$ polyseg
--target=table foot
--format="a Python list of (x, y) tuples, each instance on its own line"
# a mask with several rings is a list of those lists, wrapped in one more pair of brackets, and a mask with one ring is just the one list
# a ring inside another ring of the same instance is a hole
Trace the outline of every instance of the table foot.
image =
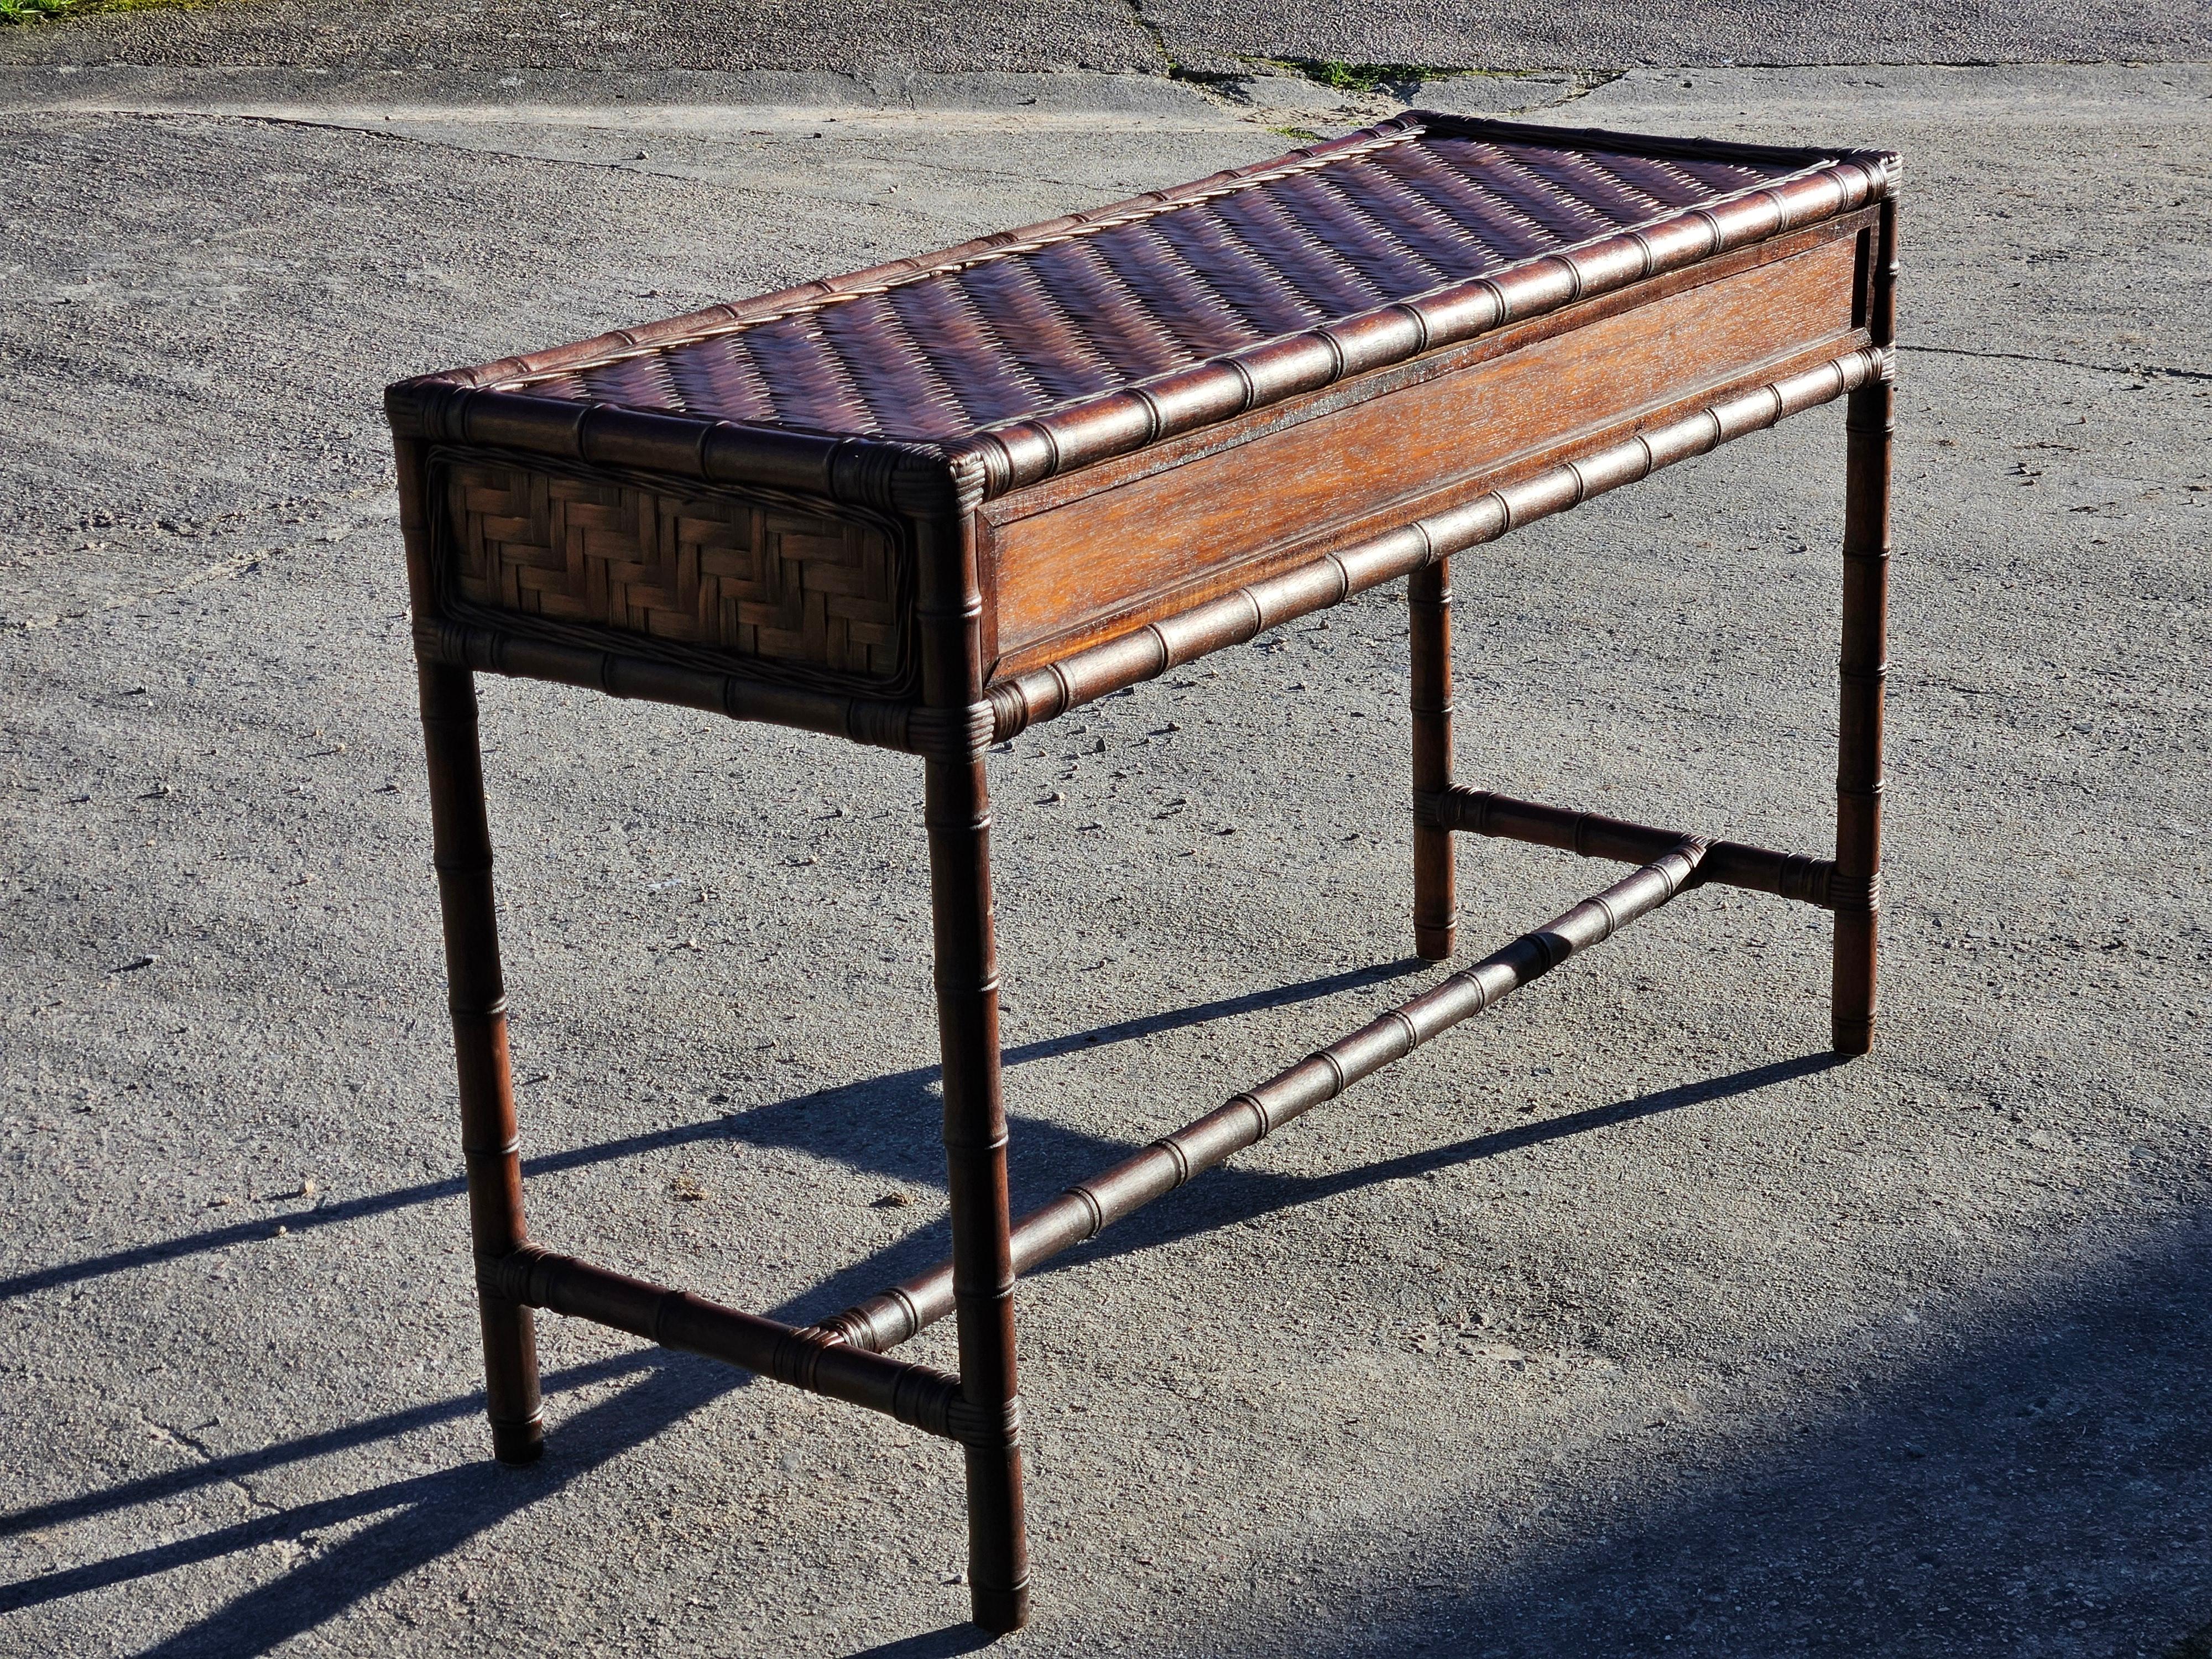
[(1009, 1589), (990, 1589), (971, 1585), (971, 1621), (982, 1629), (995, 1633), (1006, 1633), (1020, 1629), (1029, 1622), (1031, 1608), (1030, 1588), (1025, 1584)]

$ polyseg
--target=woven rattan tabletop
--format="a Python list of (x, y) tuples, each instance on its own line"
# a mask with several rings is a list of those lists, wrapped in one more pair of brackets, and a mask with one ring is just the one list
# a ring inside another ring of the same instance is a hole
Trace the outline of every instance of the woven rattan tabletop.
[(1062, 413), (1209, 363), (1230, 364), (1267, 343), (1390, 311), (1448, 312), (1450, 301), (1514, 269), (1632, 238), (1649, 250), (1673, 228), (1694, 228), (1704, 247), (1717, 210), (1756, 198), (1802, 221), (1857, 198), (1849, 154), (1566, 131), (1417, 114), (1275, 161), (930, 255), (437, 379), (449, 384), (562, 402), (834, 435), (949, 441)]

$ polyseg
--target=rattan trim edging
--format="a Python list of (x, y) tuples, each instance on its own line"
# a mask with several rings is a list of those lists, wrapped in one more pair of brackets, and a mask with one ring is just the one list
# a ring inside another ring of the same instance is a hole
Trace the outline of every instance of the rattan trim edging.
[(744, 301), (726, 302), (629, 330), (612, 331), (583, 342), (424, 378), (489, 391), (555, 374), (602, 367), (674, 343), (698, 342), (987, 262), (1037, 250), (1057, 240), (1137, 222), (1188, 205), (1223, 197), (1419, 137), (1425, 130), (1402, 117), (1360, 131), (1181, 185), (975, 239), (951, 247), (799, 285)]
[[(1643, 227), (1613, 232), (1516, 262), (1492, 275), (1449, 284), (1298, 332), (1287, 334), (1036, 416), (987, 428), (947, 447), (981, 459), (987, 499), (1381, 369), (1866, 206), (1887, 192), (1893, 156), (1850, 153), (1811, 164), (1794, 176), (1731, 193)], [(1507, 124), (1481, 124), (1522, 137), (1550, 131)]]
[(617, 698), (669, 703), (738, 720), (784, 726), (936, 759), (965, 761), (982, 756), (992, 741), (993, 710), (984, 702), (950, 709), (791, 687), (728, 673), (689, 669), (625, 653), (519, 636), (510, 631), (433, 617), (416, 621), (413, 637), (417, 659), (515, 678), (548, 681), (602, 692)]
[[(1414, 823), (1449, 830), (1519, 841), (1570, 851), (1579, 856), (1640, 863), (1692, 837), (1683, 831), (1641, 824), (1600, 814), (1560, 808), (1492, 792), (1453, 786), (1439, 791), (1414, 793)], [(1716, 884), (1758, 891), (1825, 908), (1838, 908), (1830, 894), (1833, 861), (1722, 839), (1711, 839), (1691, 885)]]

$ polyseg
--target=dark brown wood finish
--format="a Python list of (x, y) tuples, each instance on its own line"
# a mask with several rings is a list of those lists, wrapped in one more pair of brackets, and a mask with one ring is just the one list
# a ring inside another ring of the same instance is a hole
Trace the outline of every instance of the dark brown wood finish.
[[(938, 1011), (943, 1066), (944, 1125), (963, 1401), (975, 1421), (997, 1431), (967, 1441), (970, 1599), (974, 1622), (989, 1631), (1012, 1631), (1026, 1622), (1030, 1607), (1006, 1166), (1007, 1131), (1001, 1087), (998, 975), (989, 860), (990, 805), (986, 768), (980, 757), (925, 761), (925, 821), (929, 845)], [(933, 707), (954, 711), (980, 703), (983, 686), (973, 535), (931, 527), (921, 540), (923, 693)]]
[[(1877, 938), (1881, 885), (1881, 836), (1890, 532), (1891, 455), (1894, 420), (1894, 383), (1887, 376), (1856, 389), (1848, 403), (1836, 871), (1831, 886), (1836, 916), (1832, 997), (1833, 1048), (1853, 1055), (1870, 1051), (1876, 1006)], [(1894, 198), (1883, 202), (1878, 228), (1869, 234), (1874, 275), (1868, 320), (1873, 340), (1886, 350), (1894, 343), (1897, 262)]]
[(524, 1309), (544, 1308), (620, 1329), (672, 1348), (694, 1352), (889, 1415), (934, 1435), (958, 1440), (977, 1437), (971, 1414), (964, 1412), (960, 1379), (927, 1367), (884, 1360), (817, 1328), (795, 1328), (526, 1244), (495, 1260), (479, 1261), (477, 1279), (482, 1292)]
[[(1407, 579), (1410, 630), (1410, 709), (1412, 720), (1412, 781), (1416, 802), (1451, 787), (1454, 710), (1450, 619), (1451, 594), (1449, 562), (1446, 557), (1413, 571)], [(1449, 829), (1417, 811), (1413, 827), (1414, 918), (1417, 952), (1425, 960), (1443, 961), (1454, 953), (1456, 914), (1455, 852)]]
[(1554, 514), (1841, 396), (1887, 371), (1885, 356), (1863, 348), (1671, 416), (1624, 440), (1567, 456), (1548, 455), (1472, 497), (1457, 489), (1452, 506), (1368, 539), (1322, 551), (1306, 562), (988, 688), (993, 731), (1000, 740), (1075, 707), (1320, 609)]
[[(516, 1122), (506, 1025), (507, 1007), (492, 884), (493, 858), (484, 796), (473, 677), (466, 670), (425, 663), (417, 674), (428, 763), (434, 848), (448, 963), (448, 1002), (454, 1036), (461, 1127), (473, 1249), (478, 1261), (497, 1262), (527, 1244)], [(487, 1405), (497, 1458), (510, 1464), (532, 1462), (542, 1450), (543, 1416), (531, 1309), (491, 1290), (480, 1290), (478, 1301), (486, 1368)]]
[(1539, 457), (1602, 446), (1794, 361), (1838, 356), (1868, 340), (1854, 320), (1855, 234), (1848, 221), (1742, 252), (1712, 271), (1701, 268), (1549, 316), (1451, 352), (1384, 370), (1229, 427), (1215, 428), (989, 503), (986, 571), (995, 678), (1017, 672), (1191, 605), (1297, 559), (1315, 546), (1419, 516), (1474, 483), (1486, 485)]
[[(1691, 837), (1550, 921), (1224, 1105), (1042, 1206), (1013, 1227), (1010, 1248), (1016, 1269), (1025, 1272), (1224, 1161), (1453, 1027), (1676, 897), (1692, 885), (1707, 844)], [(881, 1352), (955, 1310), (956, 1265), (948, 1261), (823, 1322), (848, 1342)]]
[[(1415, 823), (1433, 823), (1452, 830), (1523, 842), (1573, 852), (1580, 856), (1641, 864), (1692, 838), (1680, 830), (1643, 825), (1604, 815), (1560, 808), (1489, 792), (1452, 787), (1434, 795), (1415, 794)], [(1707, 842), (1692, 884), (1720, 884), (1765, 893), (1831, 908), (1830, 886), (1833, 861), (1787, 854), (1724, 839)]]
[[(417, 668), (418, 697), (424, 735), (433, 848), (447, 964), (447, 1000), (454, 1041), (462, 1147), (474, 1255), (479, 1264), (497, 1261), (526, 1245), (519, 1148), (507, 1032), (507, 1006), (492, 880), (493, 855), (484, 789), (473, 673), (465, 668), (423, 658)], [(479, 1289), (477, 1301), (486, 1375), (486, 1402), (495, 1456), (503, 1463), (527, 1464), (543, 1450), (543, 1413), (532, 1309), (492, 1290)], [(422, 445), (403, 437), (394, 446), (411, 607), (419, 617), (432, 599)]]
[[(1895, 266), (1892, 157), (1579, 132), (1418, 114), (1269, 162), (929, 256), (501, 363), (404, 382), (390, 392), (421, 689), (495, 1452), (526, 1462), (541, 1444), (532, 1310), (587, 1319), (878, 1412), (959, 1443), (967, 1466), (972, 1617), (993, 1632), (1018, 1627), (1030, 1610), (1014, 1309), (1016, 1275), (1178, 1186), (1697, 885), (1724, 883), (1835, 911), (1834, 1044), (1863, 1053), (1874, 1020)], [(814, 1326), (792, 1327), (538, 1248), (525, 1232), (473, 677), (478, 671), (556, 681), (901, 749), (922, 757), (952, 1249), (945, 1264)], [(1639, 866), (1589, 900), (1019, 1220), (1008, 1203), (986, 750), (1031, 724), (1401, 576), (1409, 583), (1415, 939), (1422, 957), (1443, 960), (1455, 946), (1455, 834), (1505, 836)], [(1785, 853), (1474, 790), (1452, 781), (1451, 558), (1512, 530), (1836, 398), (1850, 400), (1836, 857)], [(947, 1315), (957, 1319), (957, 1376), (882, 1352)]]

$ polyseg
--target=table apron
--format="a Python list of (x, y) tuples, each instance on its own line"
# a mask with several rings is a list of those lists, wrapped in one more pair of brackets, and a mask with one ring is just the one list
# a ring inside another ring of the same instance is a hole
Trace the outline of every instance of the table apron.
[(1182, 610), (1298, 558), (1319, 544), (1358, 537), (1421, 514), (1431, 502), (1509, 479), (1551, 457), (1596, 448), (1812, 356), (1826, 359), (1868, 342), (1860, 324), (1858, 237), (1826, 225), (1765, 252), (1765, 259), (1620, 309), (1626, 295), (1592, 302), (1595, 314), (1567, 330), (1548, 319), (1522, 343), (1482, 342), (1437, 363), (1382, 371), (1274, 416), (1239, 442), (1213, 436), (1172, 465), (1155, 457), (1131, 477), (1109, 465), (1091, 492), (1066, 499), (1067, 483), (1036, 495), (1051, 504), (1036, 512), (1020, 494), (986, 506), (981, 559), (999, 676), (1021, 672), (1138, 623)]
[(1374, 537), (1321, 551), (1307, 562), (988, 688), (998, 741), (1077, 706), (1264, 632), (1577, 504), (1892, 374), (1893, 353), (1863, 345), (1784, 374), (1569, 459), (1554, 461)]

